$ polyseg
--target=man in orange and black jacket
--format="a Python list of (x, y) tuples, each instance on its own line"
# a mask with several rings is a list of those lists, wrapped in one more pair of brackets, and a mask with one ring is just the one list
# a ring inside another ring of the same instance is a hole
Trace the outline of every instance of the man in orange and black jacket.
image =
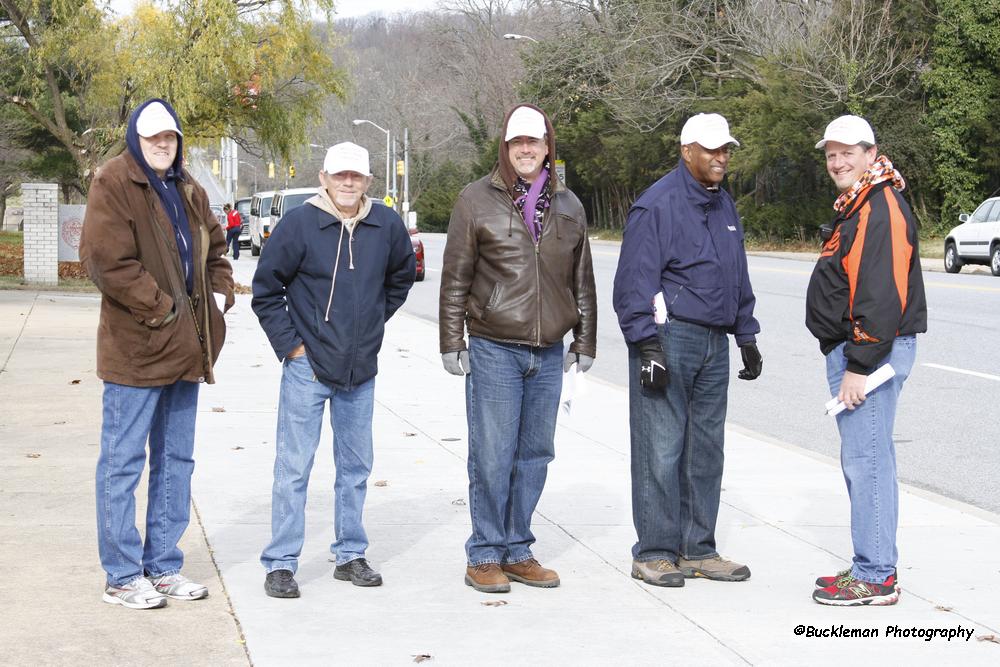
[[(807, 289), (806, 324), (825, 354), (830, 391), (848, 408), (836, 417), (841, 439), (841, 461), (851, 503), (851, 525), (854, 556), (851, 569), (817, 579), (813, 597), (818, 603), (837, 606), (890, 605), (898, 601), (896, 530), (898, 519), (898, 489), (892, 433), (899, 393), (913, 365), (916, 346), (915, 334), (927, 331), (926, 301), (919, 258), (917, 228), (910, 208), (900, 193), (906, 182), (885, 155), (879, 155), (871, 126), (859, 116), (843, 116), (830, 123), (817, 147), (825, 152), (827, 171), (841, 193), (835, 203), (836, 219), (822, 230), (825, 242)], [(866, 394), (865, 387), (869, 375), (887, 363), (895, 373), (887, 382)]]

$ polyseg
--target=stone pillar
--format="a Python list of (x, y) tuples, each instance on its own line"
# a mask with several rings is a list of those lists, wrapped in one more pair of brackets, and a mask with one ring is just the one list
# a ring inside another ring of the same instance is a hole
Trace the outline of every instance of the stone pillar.
[(58, 285), (58, 242), (59, 234), (58, 211), (58, 185), (49, 183), (24, 183), (21, 187), (24, 217), (23, 256), (25, 282), (31, 284)]

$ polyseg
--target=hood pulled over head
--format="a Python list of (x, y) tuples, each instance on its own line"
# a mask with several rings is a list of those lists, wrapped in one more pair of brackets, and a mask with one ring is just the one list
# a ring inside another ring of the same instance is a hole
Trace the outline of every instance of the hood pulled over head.
[(139, 118), (147, 107), (155, 103), (160, 104), (173, 120), (174, 128), (167, 127), (168, 123), (164, 123), (162, 129), (174, 129), (177, 135), (178, 144), (177, 151), (171, 170), (175, 176), (180, 177), (183, 151), (183, 139), (180, 122), (175, 111), (167, 101), (159, 98), (154, 98), (146, 101), (135, 108), (130, 117), (126, 133), (126, 141), (127, 149), (150, 179), (155, 178), (155, 173), (145, 159), (139, 141)]

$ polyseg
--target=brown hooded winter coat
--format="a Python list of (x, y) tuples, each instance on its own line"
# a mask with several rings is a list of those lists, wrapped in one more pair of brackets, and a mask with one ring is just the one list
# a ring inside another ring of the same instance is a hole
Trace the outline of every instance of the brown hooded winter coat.
[[(80, 260), (103, 296), (97, 338), (97, 375), (105, 381), (139, 387), (168, 385), (179, 380), (214, 383), (213, 367), (225, 340), (225, 322), (211, 292), (224, 294), (227, 310), (234, 303), (232, 269), (225, 257), (226, 237), (209, 206), (207, 194), (185, 171), (185, 180), (178, 184), (191, 230), (194, 285), (192, 296), (188, 296), (173, 228), (168, 215), (139, 165), (127, 150), (101, 167), (90, 188), (80, 246)], [(176, 317), (162, 324), (173, 309)]]

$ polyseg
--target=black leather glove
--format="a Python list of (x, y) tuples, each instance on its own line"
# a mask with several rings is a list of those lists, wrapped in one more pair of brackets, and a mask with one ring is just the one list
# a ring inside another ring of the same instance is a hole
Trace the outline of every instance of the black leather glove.
[(668, 375), (665, 356), (658, 336), (653, 336), (636, 343), (641, 362), (640, 367), (640, 382), (643, 387), (653, 390), (663, 390), (667, 385)]
[(740, 380), (753, 380), (759, 377), (762, 370), (762, 357), (755, 343), (747, 343), (740, 346), (744, 369), (739, 371), (738, 376)]

